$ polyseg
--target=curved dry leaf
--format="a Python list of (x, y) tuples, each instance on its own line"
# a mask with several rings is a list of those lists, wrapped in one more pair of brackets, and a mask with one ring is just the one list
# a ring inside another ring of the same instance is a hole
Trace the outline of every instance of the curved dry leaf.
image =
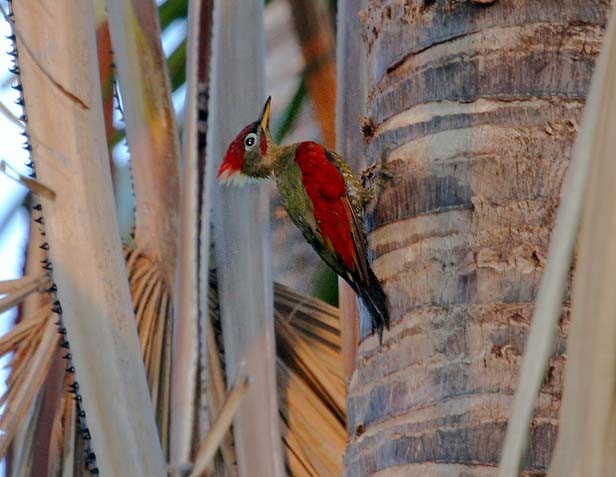
[(59, 338), (52, 320), (48, 320), (39, 345), (29, 361), (25, 374), (21, 380), (9, 389), (5, 408), (0, 417), (0, 429), (3, 433), (0, 437), (0, 457), (5, 455), (12, 438), (19, 427), (34, 397), (39, 390), (49, 368), (52, 355), (56, 349)]
[(171, 293), (159, 266), (140, 249), (136, 249), (125, 246), (124, 252), (132, 299), (138, 330), (142, 356), (144, 363), (152, 401), (156, 415), (157, 424), (165, 456), (168, 450), (170, 377), (171, 357), (169, 350), (172, 337), (171, 331), (173, 310)]
[(40, 275), (32, 277), (23, 277), (19, 279), (0, 282), (0, 294), (5, 294), (9, 295), (0, 300), (0, 313), (5, 311), (20, 303), (31, 294), (38, 291), (42, 291), (50, 285), (49, 275), (46, 272)]

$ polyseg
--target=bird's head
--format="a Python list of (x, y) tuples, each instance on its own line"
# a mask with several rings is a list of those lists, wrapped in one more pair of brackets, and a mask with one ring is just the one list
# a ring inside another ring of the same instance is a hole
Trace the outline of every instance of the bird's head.
[(243, 129), (230, 144), (218, 172), (217, 177), (222, 183), (242, 185), (247, 182), (251, 182), (268, 177), (272, 173), (273, 159), (273, 151), (276, 147), (271, 138), (269, 127), (271, 96), (264, 105), (260, 118)]

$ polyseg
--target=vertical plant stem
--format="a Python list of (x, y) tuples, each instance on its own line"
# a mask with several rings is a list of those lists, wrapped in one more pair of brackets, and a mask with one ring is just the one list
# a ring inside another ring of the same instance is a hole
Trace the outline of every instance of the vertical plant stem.
[[(199, 248), (199, 266), (200, 310), (204, 310), (199, 317), (200, 380), (199, 385), (200, 394), (197, 399), (199, 410), (197, 440), (202, 441), (209, 432), (211, 422), (216, 416), (217, 408), (211, 400), (213, 383), (211, 370), (216, 366), (220, 367), (219, 349), (213, 339), (211, 318), (208, 311), (211, 288), (209, 280), (211, 259), (211, 222), (212, 196), (211, 192), (214, 181), (213, 161), (206, 156), (209, 106), (210, 76), (212, 49), (213, 20), (214, 0), (202, 0), (199, 22), (198, 51), (195, 59), (197, 63), (197, 81), (196, 98), (198, 131), (197, 136), (198, 170), (199, 185), (198, 192), (200, 198), (198, 216), (200, 225)], [(232, 452), (231, 435), (229, 431), (222, 448), (229, 469), (235, 465), (235, 459), (230, 460)], [(210, 361), (215, 356), (216, 364)]]
[(54, 201), (42, 197), (46, 231), (55, 280), (81, 393), (101, 475), (142, 475), (161, 476), (165, 474), (165, 464), (157, 432), (140, 351), (116, 219), (105, 134), (97, 59), (94, 14), (91, 2), (75, 2), (68, 0), (41, 0), (37, 2), (15, 2), (15, 10), (17, 45), (30, 130), (37, 139), (32, 154), (39, 178), (57, 193)]
[(562, 406), (560, 410), (560, 431), (548, 475), (558, 477), (579, 477), (594, 475), (611, 475), (616, 465), (616, 435), (614, 423), (614, 409), (616, 397), (616, 350), (614, 346), (616, 335), (616, 306), (613, 284), (616, 277), (616, 250), (614, 243), (616, 220), (614, 210), (616, 170), (614, 160), (616, 114), (616, 15), (613, 9), (586, 111), (586, 117), (579, 135), (579, 157), (590, 164), (590, 174), (583, 205), (582, 220), (572, 297), (571, 328), (568, 343)]
[(177, 466), (190, 461), (193, 436), (193, 422), (196, 417), (195, 401), (198, 355), (198, 319), (199, 315), (198, 290), (198, 268), (199, 264), (198, 245), (198, 196), (197, 113), (197, 59), (201, 5), (201, 0), (190, 0), (188, 13), (189, 23), (188, 35), (187, 84), (185, 109), (186, 113), (183, 142), (183, 155), (180, 206), (180, 223), (179, 242), (177, 296), (174, 319), (174, 337), (172, 370), (171, 423), (171, 446), (170, 461), (172, 466)]
[[(253, 378), (253, 384), (239, 407), (234, 426), (234, 432), (240, 477), (259, 475), (277, 477), (284, 475), (279, 428), (276, 383), (273, 299), (269, 229), (269, 196), (267, 187), (260, 185), (250, 185), (239, 188), (217, 186), (213, 189), (215, 249), (219, 284), (226, 366), (228, 374), (227, 382), (235, 382), (238, 372)], [(263, 58), (265, 54), (263, 23), (263, 1), (224, 0), (215, 2), (212, 71), (207, 152), (213, 167), (217, 167), (228, 144), (242, 127), (257, 117), (265, 99)]]
[[(93, 4), (95, 13), (97, 45), (99, 70), (102, 91), (104, 120), (108, 144), (111, 144), (114, 136), (113, 116), (114, 98), (114, 62), (108, 21), (107, 16), (105, 0), (94, 0)], [(113, 177), (114, 167), (113, 161), (110, 162)]]
[(130, 149), (135, 192), (136, 210), (135, 239), (139, 247), (160, 266), (166, 281), (172, 290), (175, 280), (177, 228), (179, 197), (179, 141), (175, 123), (170, 86), (166, 63), (161, 44), (157, 8), (152, 0), (107, 0), (109, 23), (118, 79), (122, 96), (127, 138)]

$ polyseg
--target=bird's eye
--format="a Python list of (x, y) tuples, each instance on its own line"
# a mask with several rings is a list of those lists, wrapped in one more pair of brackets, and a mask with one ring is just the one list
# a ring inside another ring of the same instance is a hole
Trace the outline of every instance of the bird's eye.
[(250, 133), (244, 137), (244, 146), (246, 151), (248, 151), (252, 149), (255, 145), (257, 141), (257, 135), (254, 133)]

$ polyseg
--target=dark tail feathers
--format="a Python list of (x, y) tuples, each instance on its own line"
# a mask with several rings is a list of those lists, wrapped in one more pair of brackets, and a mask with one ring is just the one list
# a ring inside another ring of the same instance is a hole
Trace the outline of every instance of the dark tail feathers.
[(383, 328), (389, 329), (389, 316), (386, 301), (386, 296), (382, 287), (372, 270), (368, 267), (368, 284), (360, 288), (359, 294), (364, 304), (370, 312), (372, 324), (372, 333), (378, 332), (380, 343), (382, 344)]

